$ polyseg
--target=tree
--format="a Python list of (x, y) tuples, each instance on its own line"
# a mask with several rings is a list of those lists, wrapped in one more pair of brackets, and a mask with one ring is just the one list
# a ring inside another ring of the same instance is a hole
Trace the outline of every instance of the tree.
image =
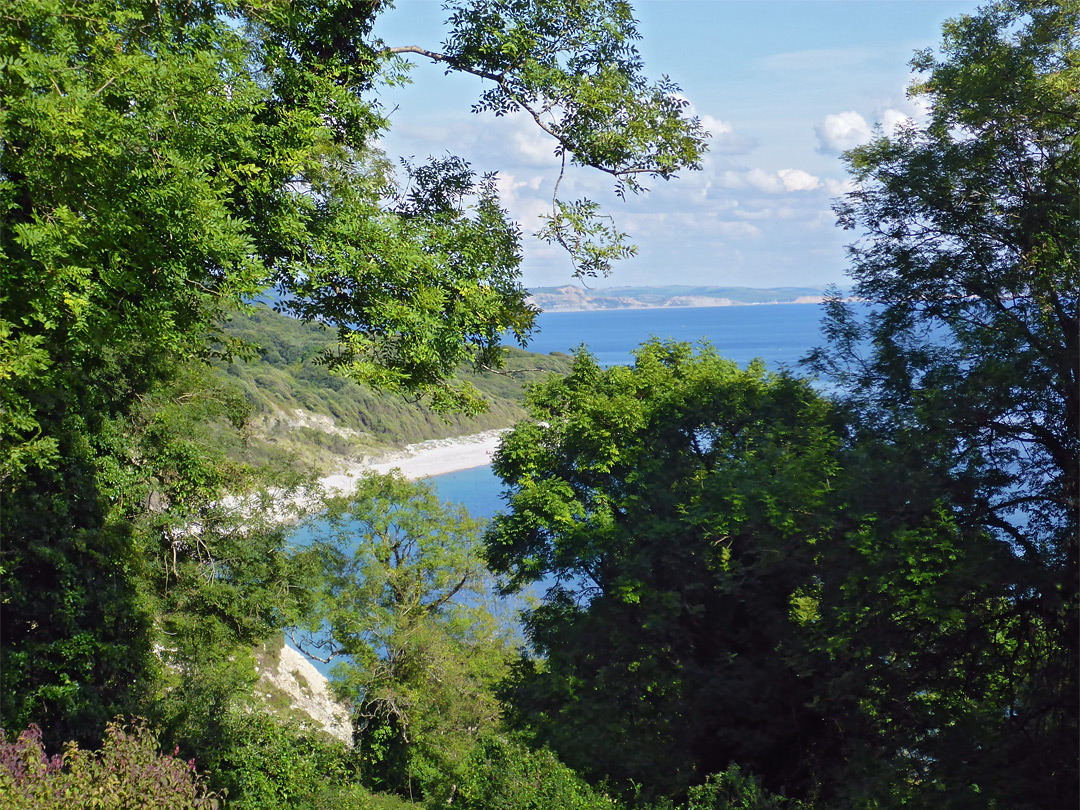
[[(555, 139), (564, 172), (568, 162), (597, 169), (615, 177), (617, 194), (643, 191), (642, 178), (656, 177), (668, 179), (684, 168), (699, 169), (705, 133), (698, 120), (681, 117), (688, 103), (678, 95), (678, 87), (666, 76), (651, 85), (642, 75), (643, 62), (633, 43), (640, 38), (629, 2), (597, 0), (555, 0), (537, 3), (514, 0), (489, 0), (479, 3), (457, 0), (446, 5), (451, 28), (441, 53), (414, 46), (386, 48), (388, 54), (417, 54), (494, 83), (482, 94), (473, 111), (489, 111), (498, 116), (523, 109), (541, 129)], [(556, 182), (551, 214), (540, 236), (567, 249), (574, 263), (576, 278), (610, 274), (612, 262), (637, 252), (588, 199), (560, 201)]]
[[(410, 168), (401, 187), (371, 142), (387, 124), (368, 92), (376, 81), (400, 79), (400, 58), (371, 33), (380, 4), (360, 1), (313, 7), (250, 3), (80, 5), (77, 10), (33, 0), (21, 0), (5, 21), (4, 196), (7, 311), (16, 315), (11, 340), (63, 339), (71, 324), (72, 360), (87, 367), (94, 343), (123, 342), (182, 351), (201, 351), (217, 313), (273, 284), (286, 309), (340, 328), (345, 352), (335, 360), (359, 379), (389, 388), (438, 395), (443, 405), (476, 405), (468, 390), (446, 385), (462, 360), (498, 366), (500, 337), (506, 329), (523, 340), (534, 316), (517, 279), (517, 232), (499, 209), (490, 180), (477, 182), (470, 167), (453, 157)], [(696, 166), (705, 138), (697, 119), (686, 119), (672, 83), (647, 84), (633, 42), (638, 36), (627, 3), (458, 3), (452, 11), (445, 60), (451, 69), (477, 72), (495, 83), (478, 107), (502, 114), (521, 105), (530, 110), (566, 154), (637, 189), (639, 176), (672, 177), (680, 167)]]
[[(191, 364), (253, 351), (222, 333), (221, 319), (271, 289), (284, 310), (338, 329), (341, 347), (324, 359), (345, 373), (384, 389), (428, 396), (438, 408), (474, 410), (482, 404), (472, 386), (452, 380), (461, 363), (498, 367), (505, 332), (523, 341), (535, 317), (518, 278), (518, 231), (498, 205), (493, 180), (452, 157), (406, 167), (401, 178), (373, 144), (387, 123), (371, 93), (376, 82), (396, 80), (394, 55), (372, 33), (382, 3), (366, 0), (326, 3), (18, 0), (0, 16), (0, 396), (0, 484), (6, 489), (2, 528), (4, 687), (4, 722), (15, 728), (48, 717), (46, 731), (95, 742), (109, 717), (134, 710), (156, 667), (150, 651), (164, 629), (156, 612), (161, 604), (175, 625), (226, 628), (237, 643), (269, 619), (293, 610), (286, 566), (238, 553), (236, 516), (221, 515), (221, 497), (259, 489), (258, 475), (223, 464), (211, 443), (169, 432), (165, 423), (193, 424), (176, 411), (215, 402), (239, 419), (234, 395), (207, 386)], [(619, 174), (638, 168), (665, 178), (700, 155), (702, 132), (674, 101), (656, 107), (657, 138), (589, 113), (651, 103), (630, 41), (636, 36), (625, 5), (596, 4), (587, 15), (571, 15), (565, 51), (548, 40), (541, 60), (551, 83), (602, 68), (597, 55), (573, 61), (585, 43), (623, 56), (597, 96), (576, 95), (574, 124), (554, 133), (570, 154)], [(505, 52), (521, 33), (517, 3), (500, 26), (478, 11), (453, 24), (453, 38), (485, 37)], [(586, 130), (602, 125), (625, 145), (624, 159), (597, 154)], [(189, 543), (177, 536), (175, 521), (197, 520), (213, 530)], [(266, 558), (285, 550), (271, 533), (255, 544)], [(526, 69), (514, 60), (499, 70), (507, 83)], [(173, 558), (191, 577), (160, 576)], [(537, 62), (526, 60), (533, 93), (541, 80)]]
[(590, 356), (579, 352), (569, 376), (537, 386), (529, 395), (530, 420), (520, 423), (501, 445), (494, 468), (509, 490), (509, 512), (495, 517), (486, 539), (488, 561), (516, 587), (542, 582), (548, 588), (542, 604), (525, 617), (526, 634), (536, 657), (522, 658), (506, 688), (513, 721), (590, 779), (608, 778), (623, 789), (639, 784), (645, 796), (675, 795), (735, 762), (763, 777), (771, 788), (806, 793), (814, 787), (814, 762), (805, 752), (828, 749), (829, 729), (811, 707), (813, 687), (787, 660), (800, 648), (804, 625), (814, 608), (814, 559), (833, 531), (826, 505), (836, 471), (835, 438), (829, 405), (802, 380), (767, 373), (759, 363), (743, 371), (710, 348), (653, 342), (636, 351), (634, 366), (602, 370)]
[[(1080, 7), (1074, 2), (1007, 1), (947, 23), (940, 52), (920, 52), (912, 63), (924, 76), (911, 90), (929, 103), (929, 122), (883, 135), (847, 155), (857, 187), (836, 206), (842, 226), (862, 233), (850, 250), (855, 296), (874, 304), (863, 317), (834, 299), (825, 322), (830, 344), (813, 355), (810, 364), (843, 391), (857, 437), (864, 484), (857, 496), (868, 509), (916, 525), (941, 508), (936, 530), (918, 530), (899, 545), (888, 531), (866, 540), (863, 557), (877, 581), (894, 583), (871, 613), (844, 630), (870, 661), (905, 660), (912, 666), (877, 673), (870, 736), (888, 726), (898, 733), (886, 758), (912, 759), (921, 775), (910, 785), (931, 807), (944, 792), (984, 806), (994, 796), (1003, 805), (1048, 807), (1077, 801), (1078, 523), (1080, 484), (1080, 259), (1076, 188), (1080, 185)], [(880, 633), (892, 607), (904, 602), (932, 606), (919, 621), (936, 615), (943, 621), (910, 634)], [(911, 570), (911, 559), (938, 566), (944, 548), (953, 562), (938, 572)], [(840, 614), (852, 619), (858, 603), (853, 592), (837, 603)], [(912, 579), (894, 567), (905, 557)]]
[(490, 607), (491, 585), (480, 554), (480, 523), (470, 518), (462, 507), (441, 503), (430, 486), (406, 481), (398, 475), (372, 475), (359, 480), (354, 495), (331, 502), (329, 514), (311, 542), (325, 557), (325, 574), (318, 588), (310, 629), (315, 634), (300, 642), (301, 648), (325, 661), (347, 656), (332, 672), (335, 691), (352, 705), (356, 741), (367, 766), (366, 777), (374, 787), (399, 791), (404, 795), (428, 794), (460, 768), (478, 737), (495, 729), (501, 713), (492, 688), (505, 669), (515, 633), (497, 621)]

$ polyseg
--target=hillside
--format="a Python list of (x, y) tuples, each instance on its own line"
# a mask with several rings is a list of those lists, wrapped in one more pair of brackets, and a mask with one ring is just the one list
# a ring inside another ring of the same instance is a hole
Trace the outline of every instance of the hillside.
[[(314, 324), (306, 324), (262, 307), (247, 315), (233, 317), (225, 331), (260, 348), (258, 360), (217, 364), (215, 372), (221, 382), (241, 392), (253, 410), (244, 444), (230, 447), (230, 454), (239, 460), (260, 464), (276, 460), (332, 473), (358, 461), (413, 442), (470, 434), (510, 425), (524, 414), (519, 402), (528, 383), (538, 381), (551, 372), (565, 372), (571, 359), (565, 354), (540, 355), (510, 348), (504, 373), (478, 373), (462, 370), (490, 401), (488, 412), (473, 418), (439, 415), (422, 403), (412, 403), (399, 396), (379, 394), (327, 369), (316, 360), (323, 351), (336, 345), (336, 333)], [(229, 441), (226, 431), (222, 431), (222, 441)]]

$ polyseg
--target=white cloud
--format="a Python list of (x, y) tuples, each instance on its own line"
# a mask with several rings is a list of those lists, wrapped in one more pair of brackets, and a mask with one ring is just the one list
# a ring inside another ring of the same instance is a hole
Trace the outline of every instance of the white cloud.
[(796, 169), (782, 169), (777, 172), (786, 190), (791, 191), (808, 191), (816, 189), (821, 186), (821, 181), (816, 177), (802, 170)]
[(776, 211), (772, 208), (766, 208), (751, 210), (736, 208), (733, 213), (737, 217), (744, 220), (768, 220), (776, 218)]
[(766, 193), (774, 194), (789, 191), (808, 191), (818, 189), (822, 184), (819, 178), (799, 169), (783, 169), (776, 172), (769, 172), (759, 168), (755, 168), (745, 171), (724, 171), (719, 178), (719, 183), (723, 188), (734, 189), (751, 188)]
[(759, 168), (746, 171), (738, 171), (728, 170), (721, 173), (719, 177), (719, 183), (723, 188), (734, 189), (752, 188), (769, 193), (781, 191), (783, 187), (778, 175), (766, 172)]
[(837, 153), (846, 151), (869, 141), (873, 134), (872, 129), (863, 116), (854, 110), (840, 113), (827, 115), (822, 123), (815, 126), (815, 132), (818, 138), (820, 151), (828, 153)]
[(924, 95), (910, 97), (910, 103), (916, 110), (915, 117), (918, 119), (924, 119), (929, 117), (932, 107), (929, 97)]
[(848, 48), (815, 49), (773, 54), (760, 59), (760, 64), (767, 69), (789, 72), (801, 72), (812, 71), (818, 73), (825, 71), (850, 70), (863, 66), (872, 56), (871, 50), (861, 47), (852, 47)]
[(711, 153), (734, 154), (740, 154), (752, 150), (757, 144), (756, 140), (745, 135), (735, 132), (732, 123), (707, 115), (700, 116), (701, 122), (705, 130), (710, 133), (709, 148)]
[(873, 115), (874, 127), (860, 112), (850, 111), (828, 115), (814, 128), (819, 142), (819, 152), (833, 154), (845, 151), (868, 142), (879, 132), (889, 136), (895, 135), (900, 129), (912, 125), (920, 126), (926, 123), (929, 111), (928, 103), (924, 97), (910, 97), (892, 96), (875, 108)]
[(544, 188), (544, 177), (534, 176), (527, 179), (518, 179), (513, 174), (500, 172), (497, 176), (496, 182), (501, 202), (513, 219), (521, 223), (527, 229), (540, 228), (539, 219), (542, 215), (550, 214), (550, 191)]
[[(522, 112), (510, 117), (510, 126), (513, 131), (510, 140), (514, 148), (514, 154), (524, 165), (553, 167), (559, 165), (555, 153), (556, 142), (552, 137), (540, 130), (532, 119)], [(505, 139), (507, 134), (504, 130), (495, 137), (500, 140)], [(491, 127), (491, 134), (495, 135), (496, 127)]]
[(690, 100), (680, 94), (675, 94), (675, 98), (686, 103), (683, 112), (690, 117), (698, 117), (704, 130), (709, 133), (709, 154), (740, 154), (750, 151), (757, 146), (757, 140), (735, 131), (733, 125), (729, 122), (699, 111)]
[(703, 125), (710, 133), (714, 137), (720, 136), (733, 133), (734, 129), (732, 124), (723, 120), (717, 119), (710, 115), (702, 115), (701, 120)]
[(499, 173), (496, 178), (496, 185), (503, 200), (511, 199), (515, 200), (519, 198), (521, 190), (528, 189), (535, 192), (540, 188), (544, 178), (538, 175), (522, 181), (510, 173)]
[(818, 209), (815, 216), (803, 223), (805, 228), (812, 229), (830, 228), (836, 226), (836, 214), (830, 209)]
[(742, 239), (747, 239), (759, 236), (761, 232), (759, 228), (748, 222), (742, 221), (726, 222), (716, 222), (715, 229), (722, 235), (729, 238)]
[(886, 134), (891, 135), (896, 134), (898, 130), (912, 123), (913, 120), (911, 116), (899, 110), (889, 108), (883, 111), (880, 118), (883, 130)]
[(848, 179), (839, 181), (832, 179), (826, 179), (824, 182), (825, 187), (829, 194), (833, 196), (840, 196), (849, 193), (855, 189), (855, 183)]

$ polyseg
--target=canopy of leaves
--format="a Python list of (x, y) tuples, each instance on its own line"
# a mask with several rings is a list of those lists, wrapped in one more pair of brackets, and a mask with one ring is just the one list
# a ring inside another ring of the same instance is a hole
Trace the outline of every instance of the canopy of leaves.
[(1077, 186), (1080, 181), (1080, 8), (1076, 3), (1006, 2), (947, 24), (941, 57), (923, 52), (913, 63), (927, 78), (912, 89), (930, 104), (931, 123), (880, 138), (848, 155), (858, 188), (837, 205), (841, 224), (862, 233), (851, 249), (854, 295), (879, 304), (865, 324), (837, 305), (829, 311), (830, 346), (814, 354), (812, 365), (838, 379), (874, 427), (923, 447), (938, 474), (968, 490), (972, 516), (995, 530), (1028, 561), (1075, 578), (1077, 494), (1080, 483), (1080, 389), (1076, 374), (1080, 347)]
[[(447, 70), (463, 71), (493, 82), (473, 107), (474, 112), (493, 112), (497, 117), (523, 110), (545, 132), (554, 137), (553, 153), (561, 158), (564, 171), (568, 162), (602, 171), (615, 178), (617, 194), (642, 191), (644, 178), (669, 179), (682, 169), (698, 170), (708, 136), (698, 118), (685, 116), (690, 104), (666, 75), (654, 83), (646, 79), (636, 43), (640, 38), (630, 4), (624, 0), (548, 0), (542, 3), (525, 0), (455, 0), (447, 4), (449, 33), (440, 53), (413, 46), (387, 48), (385, 54), (420, 54), (448, 66)], [(637, 251), (590, 199), (560, 201), (556, 182), (550, 215), (538, 236), (565, 249), (572, 259), (576, 278), (610, 274), (613, 263)]]
[(812, 780), (800, 751), (828, 734), (810, 707), (808, 687), (783, 660), (800, 636), (800, 614), (813, 608), (808, 589), (816, 544), (825, 542), (830, 528), (824, 506), (836, 468), (829, 406), (803, 381), (768, 374), (757, 364), (744, 371), (709, 348), (653, 342), (638, 349), (634, 366), (602, 370), (588, 354), (579, 354), (569, 375), (532, 389), (529, 399), (531, 419), (519, 424), (501, 445), (494, 467), (509, 489), (509, 513), (496, 517), (487, 536), (487, 556), (495, 571), (508, 573), (515, 588), (542, 581), (548, 589), (542, 605), (525, 617), (526, 633), (538, 659), (522, 658), (507, 688), (514, 719), (582, 773), (640, 785), (647, 795), (673, 794), (736, 761), (791, 790), (807, 789)]
[(947, 521), (895, 535), (872, 533), (856, 543), (867, 580), (863, 585), (848, 581), (841, 636), (854, 643), (841, 655), (858, 657), (872, 674), (870, 737), (893, 729), (891, 761), (905, 774), (880, 778), (913, 791), (928, 808), (944, 797), (983, 804), (994, 794), (1003, 806), (1047, 807), (1076, 802), (1078, 749), (1078, 505), (1080, 501), (1080, 225), (1076, 205), (1080, 180), (1080, 5), (1073, 1), (1007, 0), (945, 24), (942, 48), (917, 54), (913, 64), (923, 75), (911, 92), (929, 103), (929, 122), (879, 137), (847, 154), (857, 188), (837, 204), (840, 223), (859, 235), (850, 249), (855, 296), (874, 303), (865, 320), (834, 300), (825, 319), (829, 344), (809, 359), (843, 393), (856, 437), (859, 501), (884, 520), (923, 521), (940, 501)]
[[(499, 205), (492, 174), (479, 176), (456, 156), (397, 168), (373, 146), (388, 123), (373, 99), (376, 82), (397, 78), (390, 54), (372, 31), (382, 4), (373, 0), (310, 3), (162, 0), (14, 0), (0, 15), (0, 347), (0, 484), (5, 488), (3, 568), (4, 722), (13, 728), (50, 716), (47, 732), (94, 743), (109, 717), (130, 711), (155, 680), (151, 646), (163, 640), (175, 659), (228, 661), (224, 647), (250, 640), (301, 608), (281, 534), (261, 520), (273, 513), (273, 497), (247, 501), (253, 512), (225, 509), (223, 495), (255, 492), (266, 479), (231, 461), (194, 424), (222, 416), (236, 430), (246, 417), (243, 400), (192, 368), (193, 363), (250, 352), (222, 330), (221, 319), (271, 289), (283, 310), (337, 329), (340, 347), (323, 358), (341, 373), (386, 390), (426, 396), (437, 410), (478, 411), (483, 403), (474, 385), (453, 379), (462, 365), (499, 368), (505, 334), (524, 341), (536, 316), (519, 281), (519, 232)], [(607, 29), (600, 8), (568, 20), (571, 37), (546, 43), (537, 58), (569, 63), (606, 40), (623, 50), (627, 27)], [(679, 160), (640, 129), (621, 133), (665, 177)], [(583, 120), (564, 147), (593, 155)], [(581, 115), (602, 100), (579, 98)], [(632, 85), (648, 106), (648, 85)], [(452, 40), (475, 23), (454, 24)]]
[(501, 713), (492, 687), (503, 673), (516, 633), (491, 610), (492, 585), (480, 555), (480, 523), (470, 518), (462, 507), (440, 502), (429, 485), (406, 481), (398, 475), (372, 475), (359, 480), (353, 496), (331, 502), (329, 514), (312, 526), (311, 546), (325, 557), (324, 574), (315, 592), (316, 605), (308, 622), (312, 635), (300, 647), (325, 660), (347, 655), (333, 670), (334, 690), (352, 705), (356, 739), (367, 766), (366, 777), (374, 787), (399, 791), (404, 795), (429, 794), (461, 766), (478, 736), (494, 729)]

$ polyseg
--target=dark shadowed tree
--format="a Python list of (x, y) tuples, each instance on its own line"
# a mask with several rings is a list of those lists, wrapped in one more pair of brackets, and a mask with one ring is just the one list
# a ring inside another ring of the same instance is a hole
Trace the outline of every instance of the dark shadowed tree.
[(813, 752), (827, 753), (830, 729), (812, 707), (812, 685), (787, 660), (797, 650), (814, 610), (814, 559), (831, 537), (827, 500), (837, 472), (830, 406), (802, 380), (766, 373), (758, 363), (743, 371), (708, 348), (653, 342), (638, 349), (634, 366), (601, 369), (588, 354), (579, 354), (570, 375), (535, 388), (529, 396), (530, 417), (503, 441), (494, 466), (510, 491), (509, 513), (495, 517), (487, 538), (489, 563), (519, 587), (542, 582), (547, 590), (542, 604), (525, 617), (526, 631), (536, 657), (522, 658), (505, 689), (514, 720), (583, 774), (641, 786), (645, 796), (673, 795), (736, 762), (789, 792), (810, 793), (816, 780)]
[[(915, 531), (870, 533), (855, 548), (868, 569), (857, 569), (838, 605), (847, 653), (865, 662), (869, 735), (891, 739), (886, 759), (903, 764), (890, 780), (910, 802), (1037, 807), (1069, 806), (1078, 802), (1078, 488), (1080, 484), (1080, 222), (1080, 4), (1020, 0), (996, 3), (946, 24), (941, 49), (918, 54), (912, 64), (923, 74), (911, 91), (929, 104), (929, 121), (880, 136), (846, 155), (857, 187), (836, 206), (841, 224), (859, 234), (850, 251), (855, 295), (873, 304), (869, 315), (833, 300), (824, 323), (829, 344), (812, 355), (810, 364), (842, 390), (860, 449), (850, 462), (860, 470), (852, 497), (887, 522), (904, 521)], [(874, 581), (879, 597), (865, 590)]]

